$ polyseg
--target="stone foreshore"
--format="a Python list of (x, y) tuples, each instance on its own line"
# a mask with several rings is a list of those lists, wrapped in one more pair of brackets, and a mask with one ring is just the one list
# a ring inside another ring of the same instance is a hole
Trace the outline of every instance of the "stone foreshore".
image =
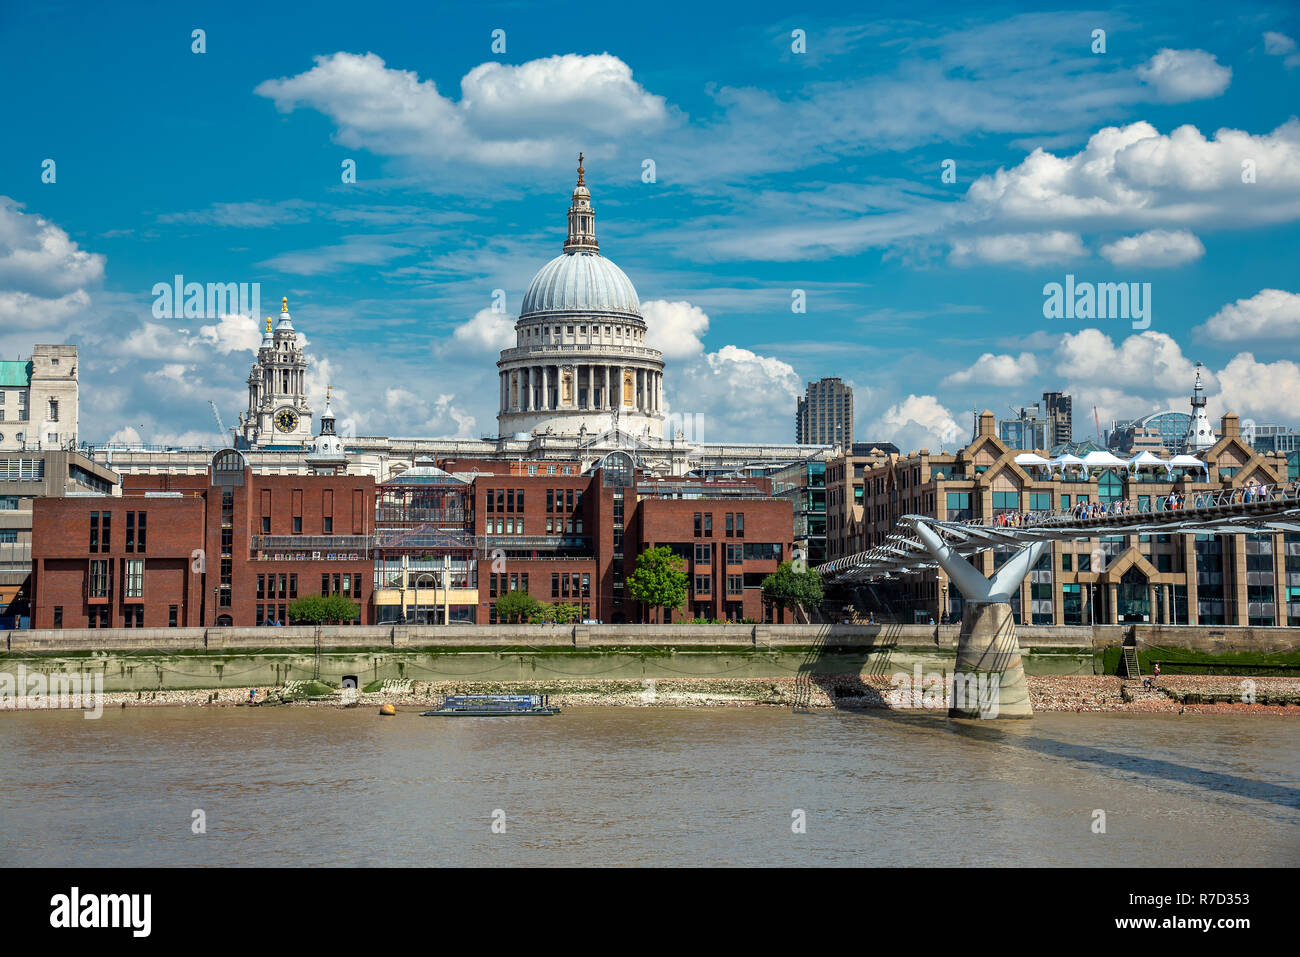
[[(946, 696), (952, 693), (951, 679), (927, 675), (917, 684), (911, 677), (845, 674), (800, 678), (761, 678), (549, 681), (544, 687), (519, 682), (389, 681), (382, 690), (332, 692), (327, 694), (285, 693), (285, 687), (168, 691), (108, 692), (101, 697), (105, 709), (177, 706), (202, 707), (247, 707), (251, 699), (257, 706), (359, 708), (377, 710), (381, 704), (392, 704), (400, 711), (416, 711), (438, 706), (447, 694), (546, 693), (559, 708), (612, 707), (686, 708), (763, 706), (811, 710), (850, 710), (875, 709), (946, 714)], [(1163, 676), (1156, 691), (1144, 691), (1141, 682), (1103, 675), (1083, 676), (1029, 676), (1029, 690), (1034, 712), (1087, 712), (1274, 715), (1300, 717), (1300, 678), (1201, 676)], [(0, 710), (39, 710), (55, 706), (48, 699), (0, 698)]]

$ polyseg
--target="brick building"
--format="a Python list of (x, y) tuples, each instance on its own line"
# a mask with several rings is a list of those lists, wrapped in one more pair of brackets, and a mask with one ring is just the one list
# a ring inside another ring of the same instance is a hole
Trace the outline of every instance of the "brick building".
[[(1300, 474), (1283, 453), (1256, 451), (1243, 439), (1236, 414), (1224, 414), (1216, 444), (1198, 454), (1206, 468), (1136, 473), (1123, 468), (1049, 473), (1014, 463), (1016, 451), (997, 436), (992, 412), (982, 413), (974, 441), (952, 454), (921, 452), (833, 460), (827, 467), (830, 561), (882, 544), (905, 513), (958, 521), (995, 517), (1000, 512), (1038, 511), (1126, 499), (1142, 512), (1175, 491), (1182, 495), (1298, 481)], [(1055, 543), (1010, 601), (1019, 622), (1061, 625), (1139, 621), (1180, 624), (1300, 625), (1300, 533), (1281, 532), (1271, 535), (1118, 535)], [(848, 596), (861, 613), (886, 619), (953, 618), (961, 614), (962, 596), (941, 570), (933, 569), (900, 580), (861, 587)], [(972, 561), (989, 576), (1010, 553), (1006, 550), (981, 552)]]
[(689, 586), (686, 608), (669, 614), (666, 620), (688, 618), (771, 620), (772, 611), (764, 608), (760, 592), (761, 580), (792, 554), (793, 515), (790, 502), (774, 498), (767, 478), (706, 479), (683, 477), (654, 478), (637, 469), (628, 453), (613, 452), (595, 469), (581, 475), (576, 463), (541, 463), (541, 474), (533, 474), (538, 464), (446, 459), (439, 464), (450, 473), (473, 474), (474, 533), (481, 546), (478, 571), (479, 621), (495, 621), (495, 598), (507, 590), (523, 589), (540, 601), (578, 605), (582, 618), (613, 622), (651, 620), (652, 611), (631, 600), (625, 589), (626, 578), (635, 568), (636, 556), (649, 547), (667, 546), (685, 560)]
[(144, 474), (125, 476), (122, 494), (37, 500), (33, 512), (34, 628), (248, 625), (288, 620), (288, 607), (297, 596), (340, 592), (359, 604), (362, 622), (494, 622), (496, 599), (509, 590), (524, 590), (540, 601), (577, 605), (582, 618), (611, 622), (651, 620), (652, 612), (627, 596), (625, 582), (642, 550), (665, 545), (685, 560), (689, 584), (686, 607), (668, 618), (774, 620), (761, 598), (761, 580), (793, 555), (791, 502), (773, 497), (768, 478), (656, 478), (639, 471), (628, 453), (614, 452), (585, 474), (575, 462), (541, 464), (475, 460), (421, 463), (377, 487), (370, 476), (256, 474), (240, 451), (218, 452), (206, 475)]
[(121, 495), (81, 495), (33, 502), (33, 628), (248, 625), (287, 620), (287, 606), (300, 595), (342, 593), (361, 606), (360, 620), (369, 620), (374, 575), (370, 552), (374, 518), (374, 480), (369, 476), (268, 475), (252, 473), (241, 453), (228, 449), (214, 455), (207, 475), (126, 475)]

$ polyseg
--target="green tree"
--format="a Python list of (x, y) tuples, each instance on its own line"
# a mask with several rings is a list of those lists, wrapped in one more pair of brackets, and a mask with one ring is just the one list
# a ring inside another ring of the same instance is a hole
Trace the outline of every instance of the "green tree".
[(652, 608), (658, 608), (660, 623), (663, 619), (663, 610), (683, 607), (686, 601), (688, 580), (685, 571), (685, 561), (665, 546), (644, 550), (637, 558), (635, 571), (626, 578), (626, 587), (631, 598)]
[(541, 608), (543, 604), (526, 592), (519, 590), (513, 590), (499, 596), (496, 601), (496, 611), (499, 620), (510, 623), (531, 621)]
[(796, 571), (790, 561), (780, 563), (777, 571), (764, 578), (761, 587), (763, 600), (783, 610), (798, 608), (806, 609), (820, 605), (823, 598), (823, 589), (820, 575), (810, 569)]
[(288, 606), (288, 615), (290, 623), (321, 624), (328, 620), (328, 610), (323, 597), (319, 595), (306, 595), (295, 600)]
[(553, 619), (556, 623), (563, 624), (570, 624), (577, 621), (581, 612), (580, 606), (574, 604), (562, 602), (556, 603), (553, 607)]
[(327, 615), (326, 621), (341, 623), (348, 623), (354, 621), (359, 616), (359, 605), (342, 594), (332, 594), (323, 598)]
[(329, 622), (347, 623), (356, 620), (360, 606), (341, 594), (333, 594), (328, 596), (315, 595), (303, 596), (293, 601), (288, 608), (289, 622), (317, 625)]

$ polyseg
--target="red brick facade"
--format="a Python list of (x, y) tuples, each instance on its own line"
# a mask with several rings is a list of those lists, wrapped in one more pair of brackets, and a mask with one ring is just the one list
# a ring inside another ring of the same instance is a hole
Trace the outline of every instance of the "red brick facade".
[[(375, 484), (369, 476), (254, 475), (234, 452), (222, 452), (207, 475), (131, 475), (124, 478), (123, 495), (36, 500), (33, 519), (33, 628), (160, 627), (288, 622), (288, 607), (297, 597), (338, 591), (360, 605), (360, 621), (374, 623)], [(574, 462), (568, 474), (531, 474), (533, 463), (461, 461), (439, 463), (450, 471), (475, 471), (464, 526), (473, 531), (478, 607), (468, 608), (477, 622), (494, 621), (497, 595), (523, 588), (539, 601), (577, 605), (583, 618), (612, 622), (648, 621), (656, 616), (626, 595), (625, 582), (642, 550), (666, 545), (684, 558), (689, 584), (686, 606), (667, 617), (772, 620), (761, 599), (760, 581), (792, 553), (793, 517), (790, 501), (772, 498), (766, 479), (653, 479), (631, 470), (615, 474), (606, 468), (580, 475)]]
[[(668, 545), (685, 559), (689, 586), (685, 608), (667, 614), (665, 621), (696, 617), (726, 620), (771, 618), (761, 599), (760, 580), (792, 555), (793, 511), (789, 501), (770, 498), (770, 484), (764, 479), (738, 479), (715, 483), (694, 479), (654, 480), (635, 473), (623, 488), (606, 482), (603, 470), (580, 475), (521, 475), (520, 463), (474, 461), (471, 466), (481, 471), (499, 469), (502, 474), (480, 475), (474, 479), (474, 534), (485, 542), (485, 555), (478, 568), (480, 622), (493, 621), (496, 595), (507, 589), (524, 588), (538, 601), (579, 605), (583, 618), (612, 622), (650, 621), (655, 614), (627, 597), (623, 583), (635, 567), (635, 557), (647, 548)], [(440, 462), (445, 469), (465, 470), (471, 462)]]
[[(211, 469), (208, 475), (125, 475), (122, 495), (35, 500), (33, 514), (33, 628), (152, 627), (227, 624), (247, 626), (278, 620), (287, 624), (287, 607), (297, 597), (339, 590), (361, 606), (360, 621), (368, 621), (374, 574), (367, 544), (373, 530), (374, 484), (370, 476), (290, 476), (254, 474), (234, 458), (229, 469)], [(139, 542), (141, 514), (146, 528), (143, 547)]]

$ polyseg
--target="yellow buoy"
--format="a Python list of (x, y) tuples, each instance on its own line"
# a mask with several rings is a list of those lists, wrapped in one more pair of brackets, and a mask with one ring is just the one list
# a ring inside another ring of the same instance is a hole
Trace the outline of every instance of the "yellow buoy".
[(396, 714), (396, 710), (394, 706), (388, 703), (381, 705), (379, 713), (383, 716), (392, 716)]

